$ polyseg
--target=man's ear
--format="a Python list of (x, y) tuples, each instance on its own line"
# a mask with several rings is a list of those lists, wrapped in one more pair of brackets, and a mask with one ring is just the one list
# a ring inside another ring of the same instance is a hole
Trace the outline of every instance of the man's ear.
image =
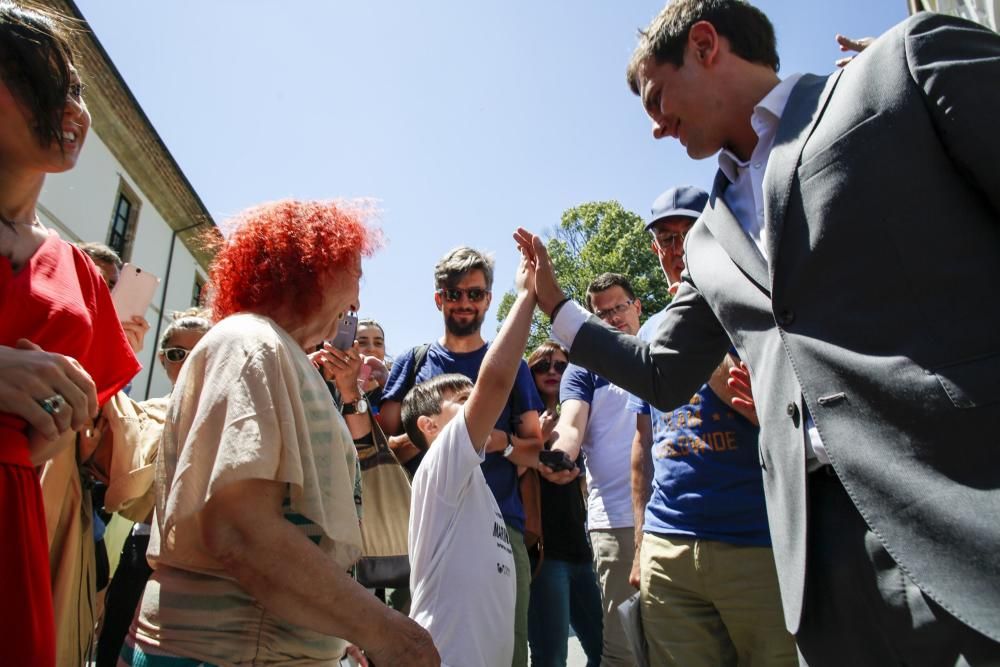
[(428, 442), (438, 433), (439, 427), (436, 421), (425, 415), (423, 415), (417, 418), (417, 428), (424, 434), (425, 438)]
[(720, 45), (720, 38), (714, 26), (709, 21), (699, 21), (691, 26), (688, 36), (687, 49), (685, 56), (685, 62), (690, 58), (700, 65), (712, 65), (716, 63)]
[(637, 309), (637, 314), (641, 315), (642, 311), (642, 307), (640, 298), (634, 298), (634, 303)]
[(438, 310), (441, 311), (443, 307), (443, 300), (442, 296), (439, 292), (435, 291), (434, 296), (435, 303)]
[(661, 252), (659, 246), (654, 238), (650, 245), (652, 252), (658, 257), (660, 256)]

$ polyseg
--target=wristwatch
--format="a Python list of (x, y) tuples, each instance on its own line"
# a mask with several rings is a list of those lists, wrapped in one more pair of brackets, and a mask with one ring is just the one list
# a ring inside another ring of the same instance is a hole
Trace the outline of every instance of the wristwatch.
[(341, 410), (341, 414), (345, 416), (353, 414), (364, 414), (368, 412), (368, 402), (363, 396), (353, 402), (343, 404)]
[(504, 458), (508, 458), (512, 454), (514, 450), (514, 446), (512, 440), (511, 434), (507, 432), (507, 444), (502, 454)]

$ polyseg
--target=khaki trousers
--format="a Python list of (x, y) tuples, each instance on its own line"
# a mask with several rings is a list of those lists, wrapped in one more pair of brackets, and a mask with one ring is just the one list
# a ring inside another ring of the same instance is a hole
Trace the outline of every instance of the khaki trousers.
[(739, 546), (721, 542), (644, 533), (641, 549), (641, 616), (649, 650), (649, 663), (658, 667), (715, 667), (733, 665), (793, 666), (798, 664), (794, 638), (786, 631), (772, 551), (769, 547)]
[(601, 667), (634, 667), (636, 663), (629, 644), (622, 627), (617, 608), (634, 594), (635, 590), (628, 583), (634, 556), (634, 529), (630, 527), (623, 528), (590, 530), (590, 534), (595, 568), (601, 592), (603, 619), (603, 647)]

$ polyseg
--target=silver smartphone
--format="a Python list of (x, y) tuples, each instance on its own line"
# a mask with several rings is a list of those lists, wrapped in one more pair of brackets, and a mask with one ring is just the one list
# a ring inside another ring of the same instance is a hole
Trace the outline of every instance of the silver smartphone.
[(358, 325), (358, 318), (356, 312), (350, 311), (343, 315), (338, 325), (338, 329), (336, 335), (330, 342), (335, 349), (346, 350), (354, 346)]

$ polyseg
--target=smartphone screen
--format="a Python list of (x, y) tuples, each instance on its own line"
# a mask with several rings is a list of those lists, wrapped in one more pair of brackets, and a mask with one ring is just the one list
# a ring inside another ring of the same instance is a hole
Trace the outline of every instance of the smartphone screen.
[(330, 344), (337, 349), (344, 350), (351, 348), (354, 344), (357, 331), (358, 323), (357, 313), (351, 312), (346, 312), (339, 322), (337, 333)]

